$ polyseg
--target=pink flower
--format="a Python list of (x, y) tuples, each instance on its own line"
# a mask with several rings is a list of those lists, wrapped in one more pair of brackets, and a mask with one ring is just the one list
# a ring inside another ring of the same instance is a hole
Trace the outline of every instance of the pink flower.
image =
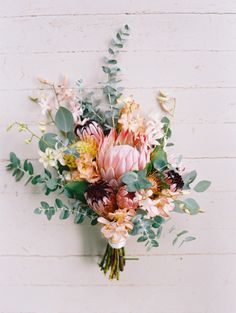
[(109, 220), (102, 217), (98, 217), (98, 222), (99, 222), (104, 225), (101, 230), (101, 231), (106, 239), (108, 239), (109, 244), (113, 247), (113, 248), (118, 249), (125, 246), (129, 233), (133, 228), (133, 224), (132, 224), (131, 220), (133, 216), (130, 212), (131, 211), (123, 210), (117, 210), (113, 213), (109, 213)]
[(75, 129), (75, 134), (83, 141), (91, 140), (92, 137), (96, 142), (97, 145), (99, 145), (104, 138), (104, 135), (102, 127), (96, 122), (91, 120), (87, 120), (84, 124), (80, 125), (77, 125)]
[(143, 145), (137, 149), (137, 148), (127, 144), (127, 139), (130, 143), (129, 132), (125, 137), (122, 131), (118, 137), (115, 129), (112, 129), (109, 134), (109, 135), (105, 137), (102, 143), (99, 148), (97, 156), (97, 163), (102, 177), (105, 181), (109, 182), (112, 186), (117, 188), (121, 183), (121, 178), (123, 174), (129, 171), (142, 170), (150, 160), (150, 154), (146, 146)]
[(135, 193), (133, 192), (129, 192), (127, 191), (125, 186), (121, 186), (118, 191), (116, 196), (117, 204), (120, 209), (136, 209), (138, 206), (138, 202), (136, 198), (135, 197)]

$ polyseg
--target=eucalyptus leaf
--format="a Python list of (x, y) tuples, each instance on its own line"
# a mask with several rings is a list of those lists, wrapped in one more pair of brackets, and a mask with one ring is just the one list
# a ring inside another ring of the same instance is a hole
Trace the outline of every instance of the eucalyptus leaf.
[(70, 215), (70, 211), (67, 209), (63, 208), (60, 214), (60, 219), (65, 220), (63, 219), (67, 219)]
[(168, 163), (167, 161), (167, 157), (166, 153), (161, 146), (157, 146), (153, 152), (151, 156), (151, 158), (154, 168), (161, 171), (161, 170), (165, 169)]
[(195, 170), (190, 172), (184, 176), (183, 177), (184, 185), (183, 189), (190, 189), (190, 184), (195, 180), (197, 176), (197, 172)]
[(142, 236), (138, 238), (137, 241), (138, 242), (143, 242), (147, 240), (149, 238), (146, 236)]
[(66, 108), (61, 106), (58, 110), (55, 116), (55, 123), (57, 127), (59, 130), (64, 132), (67, 133), (73, 130), (74, 126), (74, 122), (72, 113)]
[(199, 212), (200, 207), (199, 206), (197, 202), (195, 202), (197, 201), (191, 198), (187, 198), (189, 199), (186, 199), (182, 202), (185, 204), (185, 208), (187, 208), (187, 209), (189, 213), (189, 214), (194, 215), (198, 214)]
[(56, 134), (52, 133), (48, 133), (44, 134), (40, 139), (39, 142), (39, 149), (43, 152), (45, 152), (46, 148), (56, 149), (55, 148), (55, 147), (58, 141), (57, 136)]
[(198, 192), (203, 192), (205, 191), (210, 187), (211, 183), (212, 182), (205, 180), (203, 180), (197, 183), (197, 184), (194, 188), (195, 191)]

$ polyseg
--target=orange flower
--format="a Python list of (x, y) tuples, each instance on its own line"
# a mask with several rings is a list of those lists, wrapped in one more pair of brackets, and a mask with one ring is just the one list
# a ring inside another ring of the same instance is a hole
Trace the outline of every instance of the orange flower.
[(78, 176), (78, 180), (79, 179), (87, 180), (88, 182), (93, 183), (99, 180), (100, 179), (100, 175), (98, 169), (96, 161), (93, 160), (90, 154), (85, 154), (87, 153), (83, 154), (76, 160)]

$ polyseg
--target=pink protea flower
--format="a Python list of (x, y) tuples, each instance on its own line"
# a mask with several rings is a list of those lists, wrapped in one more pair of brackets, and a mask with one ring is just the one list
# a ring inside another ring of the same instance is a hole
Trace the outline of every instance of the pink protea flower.
[(100, 181), (97, 182), (89, 185), (85, 193), (85, 197), (90, 208), (91, 208), (99, 215), (105, 217), (107, 217), (109, 213), (113, 213), (115, 211), (116, 207), (116, 196), (114, 191), (110, 185), (106, 182), (100, 180)]
[(87, 120), (83, 125), (78, 124), (75, 129), (75, 133), (82, 141), (86, 141), (89, 139), (93, 138), (98, 146), (104, 138), (104, 135), (102, 127), (96, 122), (91, 120)]
[(150, 154), (145, 144), (137, 148), (133, 146), (126, 144), (126, 140), (129, 133), (126, 137), (122, 131), (118, 136), (114, 128), (109, 132), (109, 135), (105, 137), (102, 143), (99, 147), (97, 157), (97, 162), (102, 178), (115, 188), (119, 187), (121, 183), (121, 178), (124, 173), (131, 171), (144, 169), (146, 165), (150, 159)]
[(136, 209), (138, 206), (138, 202), (136, 198), (135, 197), (135, 193), (133, 192), (129, 192), (127, 191), (125, 186), (121, 186), (118, 191), (116, 197), (117, 204), (120, 209)]

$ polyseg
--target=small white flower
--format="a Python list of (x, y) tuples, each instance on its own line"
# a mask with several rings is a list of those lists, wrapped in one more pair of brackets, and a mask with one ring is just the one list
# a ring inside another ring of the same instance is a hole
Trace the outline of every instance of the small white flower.
[(42, 96), (39, 100), (38, 102), (41, 108), (41, 111), (42, 115), (46, 115), (48, 112), (52, 111), (52, 110), (54, 107), (53, 99), (51, 97), (47, 96)]
[(64, 164), (63, 153), (64, 152), (60, 149), (55, 150), (48, 147), (49, 148), (46, 148), (45, 152), (43, 152), (39, 151), (40, 156), (39, 160), (40, 164), (41, 162), (45, 168), (52, 167), (57, 167), (57, 161), (59, 161), (63, 166)]
[(56, 167), (57, 163), (57, 161), (55, 159), (54, 154), (54, 150), (50, 148), (46, 148), (45, 152), (43, 152), (39, 151), (40, 159), (39, 157), (39, 162), (42, 163), (45, 168), (52, 167)]

